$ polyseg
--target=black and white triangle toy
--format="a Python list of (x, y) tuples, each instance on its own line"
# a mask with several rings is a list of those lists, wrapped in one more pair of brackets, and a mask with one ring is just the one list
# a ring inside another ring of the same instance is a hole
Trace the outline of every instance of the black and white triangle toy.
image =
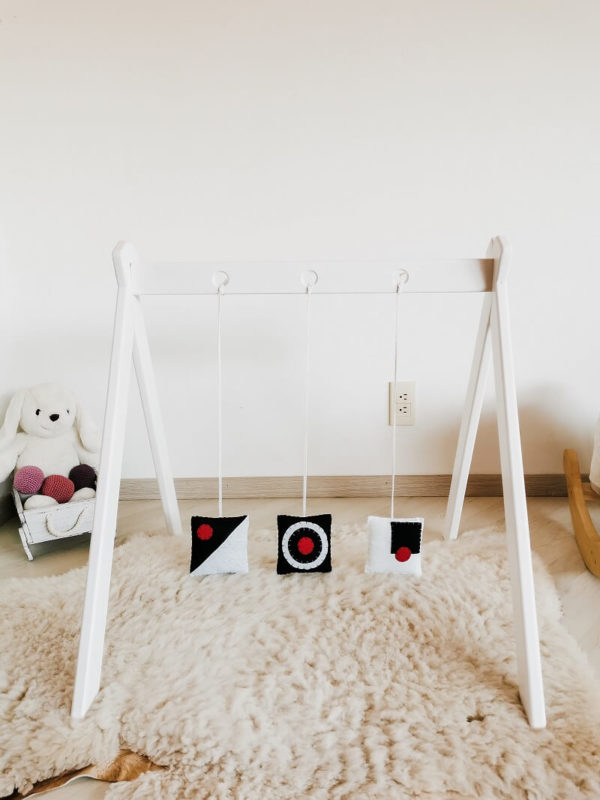
[(304, 459), (302, 505), (302, 517), (283, 514), (277, 516), (278, 542), (277, 574), (297, 573), (302, 574), (332, 572), (331, 555), (331, 530), (332, 518), (331, 514), (307, 515), (308, 447), (309, 404), (310, 397), (310, 369), (311, 293), (318, 280), (316, 272), (310, 270), (302, 274), (301, 279), (306, 291), (306, 334), (304, 406)]
[(248, 538), (249, 516), (223, 517), (222, 464), (222, 361), (221, 338), (221, 300), (224, 288), (229, 279), (226, 273), (218, 272), (212, 277), (217, 290), (217, 397), (218, 419), (217, 423), (218, 453), (218, 517), (191, 516), (191, 548), (190, 575), (197, 576), (225, 573), (245, 573), (249, 572), (248, 561)]
[[(424, 519), (419, 517), (411, 518), (395, 518), (394, 511), (396, 464), (397, 407), (394, 401), (392, 420), (392, 461), (390, 517), (368, 516), (369, 543), (365, 573), (388, 573), (421, 576), (421, 547)], [(400, 270), (395, 277), (396, 283), (394, 341), (394, 364), (393, 371), (394, 377), (392, 397), (396, 396), (395, 389), (397, 385), (399, 335), (398, 331), (399, 315), (399, 301), (402, 290), (409, 277), (407, 270)]]
[(191, 553), (190, 574), (197, 576), (220, 573), (248, 573), (247, 542), (248, 538), (249, 520), (248, 516), (232, 517), (218, 517), (192, 516), (191, 521), (192, 544)]

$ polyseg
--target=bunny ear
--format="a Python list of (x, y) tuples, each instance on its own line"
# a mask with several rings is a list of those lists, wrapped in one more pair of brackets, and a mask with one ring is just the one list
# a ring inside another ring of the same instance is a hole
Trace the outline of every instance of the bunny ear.
[(97, 453), (100, 449), (100, 437), (98, 429), (88, 412), (78, 404), (76, 419), (75, 423), (79, 437), (84, 448), (91, 453)]
[(4, 445), (16, 436), (20, 422), (25, 396), (25, 390), (19, 390), (14, 394), (9, 403), (2, 428), (0, 428), (0, 446)]

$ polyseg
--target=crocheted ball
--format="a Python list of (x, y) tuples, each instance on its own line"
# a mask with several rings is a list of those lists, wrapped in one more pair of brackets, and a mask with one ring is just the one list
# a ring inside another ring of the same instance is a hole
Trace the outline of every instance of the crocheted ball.
[(92, 467), (86, 464), (81, 464), (73, 467), (69, 474), (69, 478), (73, 483), (76, 491), (82, 488), (96, 488), (96, 472)]
[(70, 500), (75, 490), (73, 482), (67, 477), (60, 475), (49, 475), (42, 484), (41, 494), (54, 498), (58, 503), (64, 503)]
[(38, 493), (44, 481), (44, 473), (39, 467), (33, 466), (25, 466), (16, 471), (14, 477), (14, 487), (20, 494), (29, 495)]

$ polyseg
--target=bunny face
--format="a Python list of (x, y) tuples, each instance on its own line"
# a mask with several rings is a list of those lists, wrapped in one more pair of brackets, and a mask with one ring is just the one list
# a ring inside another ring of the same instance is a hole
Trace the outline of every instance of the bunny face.
[(44, 384), (30, 388), (24, 394), (20, 420), (20, 427), (25, 433), (43, 438), (52, 438), (64, 435), (73, 425), (77, 416), (77, 402), (73, 395), (60, 387), (53, 384)]
[(44, 384), (17, 391), (10, 400), (0, 432), (0, 481), (4, 480), (16, 467), (37, 466), (47, 475), (56, 474), (67, 475), (72, 467), (83, 462), (95, 468), (100, 447), (99, 433), (92, 419), (70, 392), (55, 384)]

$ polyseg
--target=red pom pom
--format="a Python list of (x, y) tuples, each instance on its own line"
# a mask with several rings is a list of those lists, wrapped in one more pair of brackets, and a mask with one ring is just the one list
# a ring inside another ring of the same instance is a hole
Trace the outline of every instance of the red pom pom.
[(397, 549), (395, 556), (396, 560), (400, 562), (406, 562), (412, 555), (411, 549), (405, 546), (402, 546)]
[(300, 538), (297, 545), (299, 552), (303, 555), (308, 555), (313, 552), (315, 546), (313, 541), (309, 536), (304, 536)]
[(197, 531), (197, 535), (199, 539), (204, 540), (209, 540), (213, 535), (213, 529), (209, 524), (203, 523), (198, 527)]
[(73, 482), (64, 476), (60, 475), (50, 475), (45, 480), (42, 486), (41, 494), (54, 498), (58, 503), (64, 503), (70, 500), (75, 490)]
[(14, 478), (14, 487), (20, 494), (36, 494), (40, 489), (44, 480), (44, 473), (39, 467), (33, 466), (25, 466), (16, 471)]

